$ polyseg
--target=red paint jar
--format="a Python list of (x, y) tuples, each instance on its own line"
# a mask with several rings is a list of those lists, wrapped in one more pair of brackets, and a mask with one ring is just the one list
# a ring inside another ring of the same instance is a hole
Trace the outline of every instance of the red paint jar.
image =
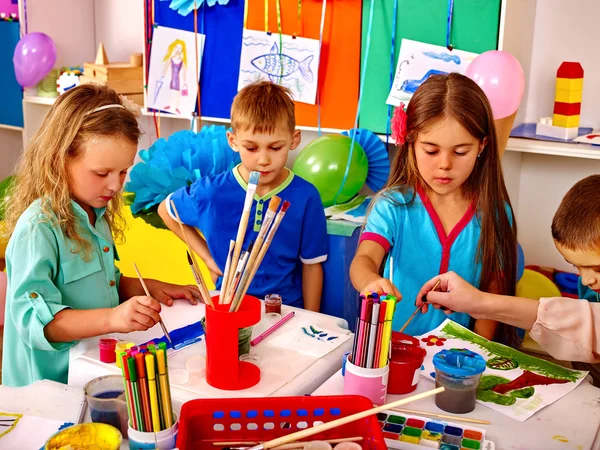
[(106, 338), (100, 338), (99, 343), (99, 351), (100, 361), (106, 363), (115, 363), (116, 359), (115, 350), (118, 340), (115, 338), (108, 337)]
[(265, 297), (264, 305), (265, 303), (265, 314), (272, 317), (281, 316), (281, 311), (282, 299), (280, 295), (276, 294), (270, 294)]
[(420, 378), (421, 366), (426, 355), (426, 350), (421, 347), (419, 341), (413, 337), (402, 333), (393, 332), (392, 335), (390, 367), (387, 394), (404, 394), (409, 393), (415, 390), (418, 384)]

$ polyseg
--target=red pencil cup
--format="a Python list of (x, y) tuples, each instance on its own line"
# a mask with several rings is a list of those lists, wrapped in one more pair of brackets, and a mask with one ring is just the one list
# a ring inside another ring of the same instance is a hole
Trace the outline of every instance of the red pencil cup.
[(238, 312), (229, 312), (230, 305), (222, 305), (218, 303), (219, 295), (212, 298), (215, 308), (206, 307), (206, 346), (207, 350), (206, 377), (207, 383), (216, 388), (226, 390), (238, 390), (250, 388), (260, 382), (260, 369), (255, 365), (246, 361), (239, 361), (238, 346), (238, 335), (239, 329), (248, 327), (257, 324), (261, 318), (261, 304), (257, 298), (250, 296), (244, 296)]
[(419, 341), (413, 337), (402, 333), (394, 332), (392, 334), (390, 369), (388, 387), (388, 394), (406, 394), (415, 390), (418, 384), (420, 378), (421, 366), (426, 355), (426, 350), (421, 347)]

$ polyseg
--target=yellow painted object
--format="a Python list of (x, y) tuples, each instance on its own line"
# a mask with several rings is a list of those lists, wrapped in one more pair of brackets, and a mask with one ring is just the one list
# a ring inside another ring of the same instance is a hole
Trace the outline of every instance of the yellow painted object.
[(582, 91), (583, 87), (583, 78), (573, 79), (561, 78), (557, 78), (556, 83), (556, 90), (567, 90)]
[[(176, 284), (185, 284), (196, 285), (186, 255), (187, 246), (175, 234), (168, 230), (156, 228), (148, 224), (142, 218), (133, 218), (130, 209), (127, 205), (122, 212), (128, 225), (125, 231), (125, 243), (115, 245), (120, 259), (116, 263), (123, 275), (136, 278), (137, 276), (133, 267), (134, 261), (145, 277)], [(198, 257), (197, 259), (204, 279), (210, 289), (214, 289), (214, 284), (206, 267)]]
[(554, 126), (566, 128), (571, 128), (579, 126), (580, 119), (580, 115), (573, 115), (569, 116), (560, 114), (554, 114), (552, 124)]
[(582, 90), (565, 90), (557, 89), (555, 95), (555, 102), (570, 103), (581, 103), (582, 99)]
[(120, 449), (122, 441), (122, 436), (119, 430), (113, 426), (101, 423), (85, 423), (67, 428), (53, 435), (46, 443), (45, 450), (116, 450)]

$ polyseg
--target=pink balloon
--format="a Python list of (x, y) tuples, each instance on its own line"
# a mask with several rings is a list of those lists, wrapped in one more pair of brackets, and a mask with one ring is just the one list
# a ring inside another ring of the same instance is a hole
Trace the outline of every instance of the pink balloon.
[(494, 119), (500, 119), (511, 115), (517, 111), (524, 92), (525, 79), (523, 70), (518, 60), (508, 52), (492, 50), (482, 53), (471, 62), (466, 71), (466, 75), (477, 83), (485, 93), (492, 107)]
[(52, 39), (46, 34), (39, 32), (36, 32), (27, 34), (21, 38), (14, 50), (13, 61), (16, 79), (19, 84), (24, 87), (36, 86), (52, 69), (56, 61), (56, 48)]

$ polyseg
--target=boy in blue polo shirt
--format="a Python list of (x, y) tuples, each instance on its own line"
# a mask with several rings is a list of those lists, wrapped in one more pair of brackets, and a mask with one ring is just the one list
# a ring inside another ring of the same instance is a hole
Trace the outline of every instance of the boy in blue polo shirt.
[(270, 82), (261, 82), (244, 87), (234, 99), (231, 110), (231, 130), (228, 134), (228, 141), (233, 150), (240, 153), (241, 164), (229, 171), (212, 177), (203, 177), (190, 186), (177, 190), (161, 203), (158, 211), (168, 228), (181, 238), (179, 227), (169, 201), (174, 202), (193, 249), (204, 260), (219, 290), (231, 240), (235, 240), (244, 202), (250, 171), (260, 171), (260, 177), (250, 215), (250, 220), (242, 248), (246, 248), (257, 235), (268, 207), (268, 200), (276, 195), (291, 204), (249, 288), (248, 294), (261, 298), (270, 293), (280, 294), (284, 304), (319, 312), (323, 279), (322, 263), (327, 259), (327, 236), (325, 215), (318, 191), (313, 185), (295, 175), (285, 167), (289, 151), (297, 148), (301, 139), (301, 132), (295, 129), (295, 106), (288, 89)]

